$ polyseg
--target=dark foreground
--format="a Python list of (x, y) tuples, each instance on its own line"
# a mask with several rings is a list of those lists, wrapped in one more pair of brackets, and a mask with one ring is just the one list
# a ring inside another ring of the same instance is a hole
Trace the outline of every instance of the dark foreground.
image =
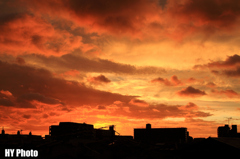
[(138, 142), (132, 139), (124, 138), (119, 139), (115, 140), (104, 139), (100, 140), (94, 140), (80, 139), (75, 138), (71, 139), (59, 140), (46, 141), (39, 143), (0, 143), (1, 150), (0, 158), (30, 158), (32, 157), (17, 157), (14, 153), (14, 157), (5, 157), (5, 149), (9, 149), (38, 150), (38, 157), (33, 157), (32, 158), (51, 159), (118, 159), (159, 159), (174, 159), (197, 158), (213, 158), (228, 158), (232, 157), (236, 158), (240, 158), (240, 142), (239, 138), (211, 138), (195, 140), (189, 143), (179, 144), (169, 144), (159, 143), (155, 144)]

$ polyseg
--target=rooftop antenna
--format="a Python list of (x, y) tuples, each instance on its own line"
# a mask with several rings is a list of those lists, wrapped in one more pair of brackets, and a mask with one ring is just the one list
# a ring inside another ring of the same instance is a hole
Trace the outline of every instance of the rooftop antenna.
[(230, 128), (230, 122), (232, 118), (233, 117), (224, 117), (228, 119), (228, 124)]
[(2, 134), (5, 134), (5, 131), (3, 126), (2, 129)]
[(228, 120), (228, 124), (230, 127), (230, 121), (232, 118), (233, 117), (229, 117)]

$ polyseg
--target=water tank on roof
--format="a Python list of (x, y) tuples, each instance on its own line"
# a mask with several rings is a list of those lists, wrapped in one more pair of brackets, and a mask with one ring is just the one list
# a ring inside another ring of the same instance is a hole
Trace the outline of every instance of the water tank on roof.
[(146, 124), (146, 129), (151, 129), (151, 124), (147, 123), (149, 124)]

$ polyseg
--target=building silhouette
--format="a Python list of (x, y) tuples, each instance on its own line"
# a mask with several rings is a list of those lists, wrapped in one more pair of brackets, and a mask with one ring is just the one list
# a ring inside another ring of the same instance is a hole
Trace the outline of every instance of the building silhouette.
[[(44, 140), (40, 135), (34, 135), (30, 130), (29, 134), (21, 134), (22, 130), (18, 131), (14, 134), (7, 134), (3, 127), (0, 136), (0, 152), (4, 152), (6, 148), (16, 149), (15, 148), (26, 150), (31, 149), (38, 150), (39, 155), (38, 158), (44, 159), (49, 158), (53, 159), (70, 158), (74, 159), (83, 158), (90, 158), (94, 159), (105, 158), (160, 158), (223, 158), (224, 155), (227, 158), (240, 158), (240, 139), (238, 136), (236, 125), (232, 125), (231, 128), (227, 125), (218, 127), (218, 138), (201, 138), (201, 140), (194, 139), (192, 142), (189, 142), (190, 137), (187, 128), (152, 128), (150, 124), (146, 124), (146, 128), (134, 128), (134, 139), (130, 136), (121, 136), (118, 132), (114, 130), (114, 125), (111, 125), (96, 129), (93, 125), (84, 123), (64, 122), (60, 122), (59, 125), (53, 125), (49, 127), (49, 135), (46, 135)], [(0, 153), (0, 158), (3, 158), (2, 153)]]
[(187, 128), (151, 128), (151, 124), (146, 124), (146, 128), (135, 128), (134, 131), (134, 139), (140, 141), (147, 143), (185, 143), (188, 141), (189, 135)]
[(51, 125), (49, 128), (49, 135), (54, 138), (65, 137), (69, 136), (70, 137), (76, 136), (77, 137), (92, 138), (93, 136), (93, 125), (88, 124), (84, 123), (80, 124), (82, 123), (65, 122), (60, 122), (59, 125)]
[(0, 134), (4, 135), (5, 133), (5, 131), (3, 127), (2, 129), (2, 133)]
[(54, 139), (73, 138), (96, 139), (95, 138), (101, 139), (104, 138), (110, 138), (115, 136), (114, 126), (112, 125), (110, 125), (108, 130), (100, 129), (94, 129), (94, 126), (90, 124), (83, 123), (65, 122), (60, 122), (59, 125), (51, 125), (49, 128), (49, 136)]
[(96, 136), (95, 137), (100, 139), (105, 138), (111, 138), (115, 137), (115, 134), (114, 125), (110, 125), (109, 128), (109, 130), (105, 130), (100, 128), (101, 129), (94, 129)]
[(226, 124), (225, 126), (219, 126), (217, 130), (218, 136), (219, 137), (240, 137), (240, 133), (237, 133), (237, 125), (232, 125), (232, 129), (230, 129), (229, 125)]
[(42, 139), (41, 135), (32, 135), (31, 131), (28, 135), (26, 134), (21, 134), (19, 130), (18, 130), (16, 134), (6, 134), (4, 129), (2, 129), (2, 133), (0, 135), (0, 143), (5, 144), (34, 144), (41, 143), (43, 141), (43, 137)]

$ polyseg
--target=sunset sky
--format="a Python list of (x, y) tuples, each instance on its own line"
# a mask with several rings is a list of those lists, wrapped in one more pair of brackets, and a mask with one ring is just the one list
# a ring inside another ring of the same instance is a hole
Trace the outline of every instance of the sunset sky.
[(47, 0), (43, 1), (35, 0), (0, 0), (0, 126), (4, 128), (6, 133), (11, 134), (23, 129), (22, 134), (30, 133), (43, 135), (48, 134), (49, 126), (66, 121), (93, 124), (95, 128), (111, 125), (116, 125), (116, 130), (122, 135), (133, 135), (133, 128), (144, 128), (147, 123), (151, 123), (153, 128), (176, 127), (187, 127), (190, 135), (194, 137), (217, 137), (217, 127), (228, 124), (228, 118), (232, 117), (230, 124), (240, 125), (240, 0), (234, 0), (78, 0)]

